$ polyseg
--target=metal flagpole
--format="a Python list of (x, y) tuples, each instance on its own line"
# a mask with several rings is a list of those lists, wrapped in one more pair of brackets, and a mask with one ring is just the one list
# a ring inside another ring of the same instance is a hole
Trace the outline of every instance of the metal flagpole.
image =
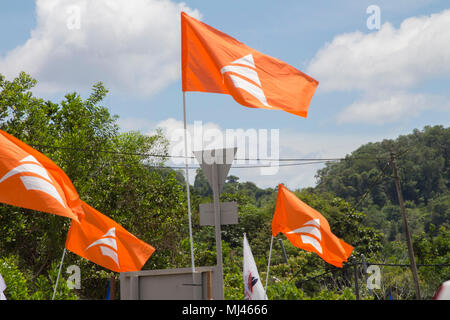
[(267, 294), (267, 287), (268, 283), (269, 273), (270, 264), (271, 256), (273, 241), (274, 238), (272, 234), (271, 239), (270, 245), (269, 256), (268, 263), (266, 276), (265, 291)]
[(283, 256), (286, 264), (289, 264), (286, 252), (283, 244), (283, 240), (280, 238), (278, 238), (280, 245), (280, 246), (282, 250)]
[(191, 255), (192, 273), (196, 272), (195, 271), (194, 251), (193, 246), (192, 226), (191, 215), (190, 190), (189, 177), (188, 161), (187, 146), (187, 133), (186, 110), (186, 94), (183, 90), (183, 105), (184, 127), (184, 131), (185, 153), (185, 163), (186, 181), (187, 203), (188, 209), (189, 229), (190, 243)]
[(54, 300), (60, 276), (63, 263), (66, 251), (66, 248), (64, 248), (63, 254), (62, 256), (60, 265), (59, 270), (57, 277), (55, 286), (52, 298), (52, 300)]

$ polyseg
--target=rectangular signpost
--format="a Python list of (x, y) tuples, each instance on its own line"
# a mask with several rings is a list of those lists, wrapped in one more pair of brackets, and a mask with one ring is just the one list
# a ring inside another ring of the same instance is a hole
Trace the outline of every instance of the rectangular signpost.
[[(236, 224), (238, 223), (237, 208), (237, 202), (220, 202), (220, 215), (221, 225)], [(200, 205), (200, 225), (203, 226), (209, 225), (210, 226), (215, 226), (215, 218), (214, 207), (213, 203), (204, 203)]]
[(221, 224), (236, 224), (238, 219), (237, 210), (237, 204), (234, 202), (219, 203), (219, 197), (225, 183), (226, 178), (230, 169), (236, 153), (237, 148), (220, 149), (195, 151), (193, 152), (212, 189), (213, 193), (213, 204), (204, 204), (200, 205), (200, 217), (201, 225), (215, 225), (216, 247), (218, 280), (220, 278), (219, 289), (219, 300), (224, 300), (223, 269), (222, 247), (221, 240)]

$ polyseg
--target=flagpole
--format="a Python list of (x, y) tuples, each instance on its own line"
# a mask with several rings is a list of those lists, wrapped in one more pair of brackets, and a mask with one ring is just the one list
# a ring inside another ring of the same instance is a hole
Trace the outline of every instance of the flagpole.
[(60, 275), (61, 273), (63, 263), (66, 251), (66, 248), (64, 248), (63, 254), (62, 256), (60, 265), (59, 270), (57, 277), (55, 286), (52, 298), (52, 300), (54, 300), (58, 284)]
[(187, 201), (188, 213), (189, 225), (190, 247), (191, 251), (191, 255), (192, 273), (196, 272), (195, 271), (194, 251), (193, 246), (192, 226), (191, 215), (190, 190), (189, 175), (188, 163), (187, 144), (187, 132), (186, 109), (186, 94), (184, 90), (183, 92), (183, 106), (184, 128), (184, 133), (185, 155), (185, 163), (186, 183)]
[(273, 241), (274, 238), (272, 234), (271, 239), (270, 245), (269, 256), (268, 263), (266, 276), (265, 291), (267, 294), (267, 287), (268, 283), (269, 273), (270, 266), (271, 256)]

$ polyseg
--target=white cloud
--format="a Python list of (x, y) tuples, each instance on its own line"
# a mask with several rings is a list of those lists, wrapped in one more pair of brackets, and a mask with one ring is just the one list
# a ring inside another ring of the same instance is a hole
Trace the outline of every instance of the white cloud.
[(0, 71), (8, 77), (15, 77), (21, 70), (29, 73), (38, 80), (37, 91), (50, 93), (71, 90), (84, 90), (90, 88), (94, 82), (101, 81), (109, 88), (117, 92), (125, 92), (147, 96), (152, 94), (179, 78), (180, 60), (180, 12), (185, 11), (192, 16), (200, 18), (200, 12), (190, 9), (185, 3), (176, 3), (169, 0), (62, 0), (36, 0), (36, 26), (31, 32), (30, 38), (22, 45), (7, 53), (4, 57), (0, 57)]
[[(343, 134), (339, 135), (315, 134), (289, 129), (279, 129), (279, 147), (277, 158), (340, 158), (352, 152), (362, 144), (373, 141), (376, 137), (371, 136)], [(315, 175), (318, 169), (322, 168), (325, 164), (310, 164), (298, 166), (280, 166), (274, 176), (262, 174), (260, 168), (237, 169), (236, 166), (259, 165), (267, 163), (241, 162), (234, 161), (230, 174), (240, 177), (240, 181), (251, 181), (261, 187), (274, 187), (279, 183), (283, 183), (292, 188), (314, 186), (316, 182)], [(236, 146), (235, 141), (228, 140), (226, 134), (227, 130), (214, 123), (202, 123), (198, 122), (197, 127), (192, 123), (188, 123), (188, 132), (192, 140), (188, 142), (188, 155), (192, 155), (191, 150), (219, 148)], [(170, 153), (177, 156), (184, 156), (183, 122), (175, 119), (169, 118), (148, 129), (147, 133), (152, 134), (156, 127), (162, 128), (171, 142)], [(175, 157), (167, 165), (184, 166), (183, 160)], [(256, 128), (254, 129), (242, 129), (238, 135), (245, 136), (252, 130), (264, 130), (264, 128)], [(237, 159), (248, 158), (248, 150), (243, 156), (238, 148)], [(195, 176), (195, 170), (189, 172), (191, 185)], [(210, 131), (209, 137), (204, 136), (198, 129), (201, 123), (203, 134)], [(214, 131), (218, 137), (226, 137), (223, 139), (213, 139)], [(189, 165), (194, 166), (199, 164), (195, 161), (191, 161)], [(258, 144), (264, 143), (264, 140), (259, 139)], [(240, 130), (233, 128), (235, 133)], [(385, 138), (380, 136), (378, 140)], [(269, 151), (269, 157), (273, 155)]]
[[(231, 146), (224, 138), (224, 134), (219, 125), (210, 122), (204, 123), (200, 121), (195, 121), (197, 122), (187, 124), (188, 136), (188, 155), (192, 157), (192, 152), (198, 150), (207, 149), (222, 148)], [(162, 129), (165, 135), (171, 143), (172, 148), (171, 149), (173, 155), (184, 156), (184, 126), (183, 122), (173, 118), (169, 118), (158, 123), (155, 127)], [(155, 130), (149, 130), (147, 134), (152, 134)]]
[(122, 117), (124, 118), (119, 118), (117, 122), (121, 131), (125, 132), (130, 131), (136, 131), (145, 132), (149, 127), (153, 127), (156, 123), (145, 118), (127, 117)]
[(419, 85), (423, 84), (430, 80), (450, 76), (450, 18), (450, 10), (428, 16), (406, 18), (396, 30), (389, 22), (383, 24), (379, 31), (365, 34), (359, 31), (336, 36), (331, 43), (326, 44), (314, 57), (307, 68), (307, 73), (311, 75), (320, 81), (320, 90), (327, 91), (362, 91), (362, 97), (345, 108), (337, 117), (338, 123), (347, 123), (351, 122), (375, 124), (379, 125), (390, 122), (394, 122), (419, 116), (423, 111), (431, 109), (440, 110), (449, 105), (445, 98), (418, 92)]
[(365, 34), (359, 31), (336, 36), (331, 43), (326, 44), (311, 61), (307, 69), (307, 73), (319, 80), (321, 89), (326, 91), (339, 90), (362, 90), (367, 91), (376, 88), (409, 88), (430, 78), (442, 75), (450, 75), (450, 21), (450, 9), (442, 12), (428, 16), (407, 18), (403, 21), (398, 29), (394, 28), (390, 23), (384, 23), (379, 31)]
[(391, 94), (381, 94), (371, 97), (366, 97), (353, 103), (344, 109), (338, 116), (338, 123), (350, 123), (354, 122), (378, 124), (382, 124), (392, 122), (396, 122), (406, 118), (411, 118), (419, 116), (424, 110), (441, 109), (447, 103), (438, 97), (420, 94), (395, 93)]

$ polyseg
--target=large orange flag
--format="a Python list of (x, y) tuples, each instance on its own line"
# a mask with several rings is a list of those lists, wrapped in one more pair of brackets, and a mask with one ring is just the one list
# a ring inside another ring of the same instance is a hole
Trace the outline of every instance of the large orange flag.
[(342, 263), (347, 261), (353, 250), (353, 247), (335, 236), (331, 231), (328, 222), (320, 213), (303, 202), (293, 193), (281, 184), (279, 186), (275, 211), (272, 223), (272, 235), (275, 236), (280, 232), (284, 234), (294, 246), (316, 253), (325, 261), (337, 267), (342, 267)]
[(229, 94), (239, 103), (247, 107), (283, 110), (306, 118), (310, 102), (318, 85), (318, 81), (289, 65), (277, 59), (261, 53), (251, 48), (222, 32), (208, 25), (197, 20), (182, 12), (181, 17), (182, 47), (182, 91), (196, 91)]
[(65, 247), (70, 251), (101, 266), (116, 272), (120, 272), (139, 271), (155, 250), (153, 247), (142, 241), (130, 233), (114, 221), (88, 205), (82, 201), (82, 206), (84, 210), (85, 214), (80, 223), (72, 221), (67, 237)]
[(1, 130), (0, 131), (0, 202), (29, 209), (45, 212), (62, 216), (77, 220), (83, 213), (81, 206), (81, 201), (76, 190), (67, 175), (52, 161), (44, 155), (21, 141)]

